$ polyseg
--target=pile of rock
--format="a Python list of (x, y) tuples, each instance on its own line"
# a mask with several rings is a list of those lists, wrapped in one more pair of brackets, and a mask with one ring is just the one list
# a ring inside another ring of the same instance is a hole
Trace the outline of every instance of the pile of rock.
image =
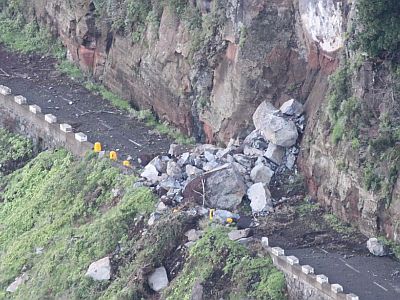
[(273, 203), (269, 189), (269, 185), (273, 176), (295, 168), (296, 157), (299, 152), (298, 137), (304, 130), (305, 121), (302, 104), (293, 99), (284, 103), (278, 111), (271, 103), (263, 102), (257, 109), (253, 116), (255, 130), (242, 141), (232, 140), (225, 149), (208, 144), (199, 145), (189, 152), (182, 152), (177, 145), (171, 145), (169, 156), (157, 156), (146, 166), (141, 174), (142, 180), (136, 184), (149, 186), (161, 197), (162, 209), (166, 209), (164, 204), (180, 203), (184, 200), (191, 200), (208, 207), (226, 210), (235, 210), (245, 195), (250, 200), (253, 213), (260, 213), (273, 211)]

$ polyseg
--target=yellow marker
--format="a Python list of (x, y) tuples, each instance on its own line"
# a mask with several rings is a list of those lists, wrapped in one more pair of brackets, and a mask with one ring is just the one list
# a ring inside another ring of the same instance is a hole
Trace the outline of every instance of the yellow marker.
[(100, 142), (96, 142), (94, 145), (94, 152), (97, 153), (98, 153), (102, 151), (102, 147)]
[(233, 219), (232, 218), (228, 218), (227, 217), (226, 222), (229, 224), (233, 223)]
[(116, 161), (117, 159), (117, 153), (115, 151), (111, 151), (109, 155), (110, 159)]
[(212, 220), (213, 220), (214, 214), (215, 209), (210, 209), (209, 214), (209, 219)]
[(123, 166), (128, 167), (130, 167), (131, 166), (129, 161), (128, 160), (124, 160), (123, 162)]

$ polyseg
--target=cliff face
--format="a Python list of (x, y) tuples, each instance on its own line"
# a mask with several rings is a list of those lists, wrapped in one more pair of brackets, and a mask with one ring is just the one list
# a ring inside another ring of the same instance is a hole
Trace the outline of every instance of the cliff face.
[[(259, 103), (265, 100), (278, 104), (294, 97), (306, 105), (308, 122), (303, 142), (300, 164), (312, 194), (342, 218), (359, 226), (363, 232), (371, 235), (379, 231), (387, 233), (389, 237), (396, 239), (400, 186), (398, 180), (390, 189), (391, 202), (382, 202), (383, 195), (364, 187), (362, 164), (375, 158), (362, 156), (363, 148), (356, 151), (349, 141), (343, 141), (338, 144), (332, 142), (332, 125), (329, 119), (327, 92), (329, 87), (328, 76), (337, 69), (345, 47), (344, 35), (354, 11), (353, 2), (333, 0), (240, 0), (142, 1), (34, 0), (29, 7), (30, 13), (53, 31), (67, 47), (70, 58), (112, 90), (129, 100), (138, 108), (151, 108), (162, 120), (167, 120), (198, 139), (207, 142), (226, 142), (232, 137), (243, 136), (251, 130), (251, 117)], [(373, 65), (366, 63), (353, 71), (350, 79), (358, 99), (374, 98), (372, 94), (376, 71)], [(129, 10), (133, 6), (143, 15), (130, 15)]]
[[(235, 136), (243, 134), (249, 129), (251, 116), (258, 104), (264, 100), (280, 103), (293, 97), (305, 102), (314, 87), (317, 77), (326, 77), (337, 64), (334, 55), (324, 53), (336, 51), (342, 44), (339, 33), (342, 25), (342, 7), (332, 1), (253, 0), (249, 1), (226, 0), (210, 1), (205, 0), (189, 1), (183, 14), (179, 15), (172, 5), (163, 5), (153, 0), (150, 8), (155, 21), (148, 17), (138, 30), (135, 23), (122, 30), (116, 25), (118, 8), (116, 1), (108, 1), (108, 6), (100, 1), (86, 1), (34, 0), (32, 10), (38, 20), (47, 25), (59, 36), (68, 49), (71, 58), (111, 89), (128, 99), (139, 108), (151, 108), (159, 117), (176, 125), (185, 131), (207, 141), (226, 141)], [(199, 24), (194, 31), (193, 21), (196, 17)]]

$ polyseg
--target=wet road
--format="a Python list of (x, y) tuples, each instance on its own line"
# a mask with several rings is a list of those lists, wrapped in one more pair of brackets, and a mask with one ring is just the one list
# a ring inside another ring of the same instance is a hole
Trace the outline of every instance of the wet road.
[(325, 274), (329, 279), (329, 283), (338, 283), (343, 286), (345, 293), (353, 293), (359, 296), (360, 300), (400, 300), (400, 263), (388, 257), (380, 257), (350, 254), (344, 255), (327, 251), (321, 248), (309, 248), (307, 249), (285, 250), (285, 255), (293, 255), (298, 257), (301, 265), (308, 264), (315, 268), (315, 274)]
[(83, 132), (88, 135), (88, 140), (93, 143), (99, 141), (103, 144), (105, 150), (118, 150), (120, 160), (132, 156), (135, 162), (137, 157), (143, 153), (153, 155), (167, 152), (172, 141), (167, 137), (159, 134), (143, 123), (129, 116), (127, 112), (117, 109), (107, 101), (85, 89), (82, 85), (61, 74), (55, 67), (56, 60), (48, 57), (22, 55), (9, 52), (0, 45), (0, 85), (5, 85), (11, 88), (14, 95), (22, 95), (27, 98), (29, 104), (38, 104), (42, 109), (42, 113), (46, 114), (50, 113), (56, 116), (58, 123), (67, 123), (72, 125), (74, 132)]

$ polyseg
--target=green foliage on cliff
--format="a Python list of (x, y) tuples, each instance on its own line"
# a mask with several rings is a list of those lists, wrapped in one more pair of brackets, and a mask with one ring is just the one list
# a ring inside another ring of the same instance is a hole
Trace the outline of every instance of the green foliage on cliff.
[(33, 153), (33, 146), (31, 142), (27, 139), (23, 137), (9, 132), (4, 129), (0, 129), (0, 177), (4, 174), (9, 173), (29, 159), (30, 159)]
[(400, 48), (400, 1), (396, 0), (360, 0), (357, 2), (358, 16), (358, 20), (361, 25), (361, 30), (356, 38), (356, 45), (360, 47), (370, 55), (375, 56), (386, 53), (391, 54), (396, 54)]
[(358, 137), (358, 116), (357, 112), (359, 108), (359, 102), (357, 98), (352, 95), (351, 86), (351, 73), (353, 69), (346, 63), (330, 76), (330, 85), (327, 97), (328, 97), (328, 108), (329, 118), (331, 123), (332, 133), (331, 132), (332, 141), (336, 144), (341, 140), (345, 133), (351, 139)]
[[(133, 188), (134, 176), (120, 174), (120, 170), (112, 166), (109, 160), (101, 160), (91, 157), (77, 161), (65, 150), (42, 153), (23, 168), (6, 177), (1, 179), (0, 228), (0, 299), (46, 299), (50, 298), (85, 299), (96, 299), (106, 291), (109, 283), (95, 282), (84, 276), (90, 263), (110, 254), (118, 247), (120, 242), (128, 239), (129, 230), (136, 216), (146, 214), (154, 209), (154, 198), (150, 190), (142, 188), (138, 189)], [(30, 279), (13, 294), (5, 294), (6, 287), (23, 272), (27, 272)], [(111, 189), (119, 189), (120, 193), (113, 193)]]
[[(204, 297), (209, 299), (213, 298), (244, 299), (242, 298), (261, 299), (285, 299), (285, 282), (283, 274), (274, 267), (270, 258), (253, 257), (245, 247), (234, 241), (232, 241), (227, 237), (228, 229), (221, 227), (212, 227), (207, 229), (204, 235), (190, 250), (190, 255), (183, 270), (178, 276), (164, 292), (163, 296), (170, 300), (179, 299), (190, 299), (192, 290), (196, 282), (201, 283), (208, 281), (212, 281), (214, 285), (204, 288)], [(217, 294), (218, 287), (222, 282), (226, 284), (219, 287), (222, 291)]]

